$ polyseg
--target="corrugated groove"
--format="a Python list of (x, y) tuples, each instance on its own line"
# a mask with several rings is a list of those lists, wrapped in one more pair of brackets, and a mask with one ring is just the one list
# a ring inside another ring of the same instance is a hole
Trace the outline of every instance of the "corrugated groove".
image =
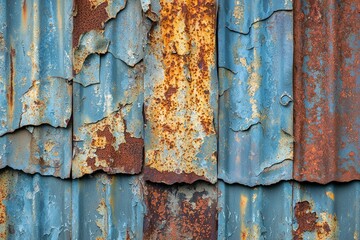
[(259, 184), (272, 184), (282, 180), (288, 180), (292, 178), (293, 141), (292, 110), (292, 82), (293, 52), (292, 3), (287, 1), (231, 1), (221, 0), (219, 10), (218, 42), (219, 46), (219, 83), (220, 87), (219, 112), (219, 178), (229, 183), (239, 183), (251, 186)]
[(145, 60), (146, 69), (145, 78), (145, 111), (146, 117), (145, 140), (145, 163), (144, 176), (147, 180), (171, 184), (177, 182), (184, 182), (191, 183), (200, 179), (214, 183), (216, 179), (216, 154), (217, 150), (216, 143), (216, 134), (214, 118), (217, 114), (217, 83), (215, 63), (215, 50), (216, 0), (174, 1), (160, 0), (159, 20), (151, 30)]
[(359, 90), (360, 86), (359, 78), (360, 74), (360, 24), (360, 5), (355, 1), (303, 1), (296, 1), (295, 8), (295, 116), (295, 149), (294, 176), (296, 180), (326, 183), (333, 181), (348, 181), (360, 179), (360, 109), (358, 105), (360, 94)]

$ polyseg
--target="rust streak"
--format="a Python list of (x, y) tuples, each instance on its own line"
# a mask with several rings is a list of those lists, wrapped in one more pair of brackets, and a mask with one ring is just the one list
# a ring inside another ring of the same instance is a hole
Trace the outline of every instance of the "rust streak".
[(13, 117), (14, 111), (14, 107), (15, 91), (14, 87), (15, 75), (14, 58), (16, 54), (15, 51), (15, 49), (11, 48), (10, 59), (10, 74), (9, 85), (8, 89), (7, 96), (9, 111), (9, 118), (11, 122)]

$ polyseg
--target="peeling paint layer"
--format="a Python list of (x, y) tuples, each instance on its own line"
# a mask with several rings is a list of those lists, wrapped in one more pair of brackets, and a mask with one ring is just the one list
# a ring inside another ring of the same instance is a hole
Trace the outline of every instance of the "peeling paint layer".
[(216, 239), (216, 232), (217, 196), (216, 187), (205, 183), (200, 182), (192, 185), (177, 185), (169, 186), (150, 183), (146, 184), (146, 193), (145, 200), (147, 211), (144, 222), (144, 239), (212, 239)]
[(239, 183), (251, 186), (262, 184), (271, 184), (283, 180), (288, 180), (292, 178), (293, 159), (292, 92), (293, 42), (292, 12), (290, 3), (283, 1), (235, 1), (230, 1), (220, 0), (218, 37), (219, 49), (219, 83), (220, 88), (219, 111), (219, 178), (229, 183)]
[(72, 27), (72, 0), (57, 1), (53, 0), (21, 0), (7, 1), (3, 0), (0, 9), (0, 132), (0, 136), (14, 131), (22, 126), (47, 124), (57, 127), (67, 127), (71, 114), (71, 88), (66, 81), (72, 77), (72, 43), (71, 39)]
[(63, 180), (51, 177), (44, 177), (37, 174), (31, 175), (11, 170), (0, 170), (0, 237), (8, 239), (107, 239), (143, 239), (143, 228), (144, 206), (142, 198), (142, 185), (139, 178), (134, 176), (109, 176), (105, 174), (97, 174), (85, 177), (80, 180)]
[(295, 115), (295, 148), (294, 179), (301, 181), (310, 181), (324, 184), (333, 181), (348, 181), (360, 179), (360, 109), (358, 105), (360, 97), (360, 47), (359, 43), (360, 39), (360, 5), (355, 1), (348, 0), (342, 1), (317, 1), (304, 0), (296, 2), (295, 9)]
[(156, 182), (163, 182), (169, 184), (176, 182), (191, 182), (201, 179), (214, 183), (216, 179), (216, 137), (214, 117), (217, 113), (217, 85), (215, 63), (215, 46), (216, 0), (196, 0), (192, 1), (176, 0), (171, 1), (160, 0), (159, 22), (155, 24), (150, 34), (145, 63), (146, 67), (145, 80), (145, 91), (146, 136), (145, 147), (146, 151), (145, 170), (145, 179)]
[(360, 182), (353, 182), (345, 184), (330, 184), (325, 186), (316, 184), (301, 184), (294, 182), (283, 182), (268, 186), (260, 186), (253, 188), (235, 184), (231, 185), (219, 180), (218, 187), (219, 195), (218, 206), (219, 210), (218, 235), (218, 240), (229, 239), (241, 239), (245, 240), (260, 239), (292, 239), (296, 240), (305, 239), (333, 240), (334, 239), (358, 239), (358, 235), (360, 228), (360, 207), (358, 203), (358, 199), (360, 195)]
[(81, 177), (85, 174), (89, 174), (97, 170), (102, 170), (109, 173), (127, 173), (132, 174), (139, 173), (142, 167), (144, 142), (143, 141), (143, 69), (143, 64), (139, 63), (134, 67), (130, 67), (120, 60), (116, 58), (110, 53), (100, 56), (96, 56), (89, 58), (89, 65), (92, 66), (91, 75), (87, 75), (88, 71), (79, 73), (77, 81), (84, 83), (92, 76), (94, 84), (85, 86), (80, 84), (74, 83), (74, 155), (72, 173), (73, 178)]

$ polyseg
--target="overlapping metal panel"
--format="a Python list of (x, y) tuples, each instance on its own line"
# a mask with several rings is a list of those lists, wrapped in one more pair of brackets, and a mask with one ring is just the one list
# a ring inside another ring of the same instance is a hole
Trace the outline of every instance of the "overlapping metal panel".
[(219, 84), (220, 88), (219, 111), (219, 177), (229, 183), (239, 183), (251, 186), (259, 184), (270, 184), (283, 180), (291, 179), (293, 163), (292, 87), (293, 48), (292, 5), (291, 1), (231, 1), (221, 0), (219, 10), (218, 42), (219, 46)]
[(218, 239), (321, 239), (359, 239), (360, 223), (360, 207), (358, 203), (360, 191), (360, 182), (353, 182), (346, 184), (330, 184), (326, 186), (314, 184), (302, 184), (291, 182), (283, 182), (270, 186), (259, 186), (254, 188), (238, 185), (230, 185), (220, 181), (219, 184), (219, 208)]
[(150, 33), (145, 60), (146, 69), (145, 76), (145, 111), (146, 117), (145, 140), (145, 162), (144, 177), (148, 180), (170, 184), (177, 182), (184, 182), (191, 183), (197, 180), (202, 179), (213, 183), (217, 180), (216, 141), (215, 116), (217, 116), (217, 82), (215, 48), (216, 0), (174, 1), (161, 0), (155, 5), (160, 5), (159, 20)]
[(26, 174), (10, 170), (2, 170), (0, 177), (0, 239), (142, 239), (144, 208), (142, 197), (142, 186), (138, 177), (121, 175), (110, 176), (103, 173), (85, 177), (79, 180), (62, 180), (57, 178)]
[(348, 181), (360, 178), (360, 109), (358, 105), (360, 98), (360, 24), (360, 4), (356, 1), (316, 1), (302, 0), (295, 3), (295, 76), (294, 80), (295, 90), (295, 149), (294, 176), (296, 180), (326, 183), (333, 181)]
[(0, 168), (7, 166), (25, 171), (30, 173), (37, 172), (47, 175), (52, 175), (65, 178), (70, 176), (72, 146), (71, 141), (71, 129), (69, 125), (72, 109), (72, 88), (68, 81), (72, 76), (72, 0), (57, 1), (33, 0), (18, 0), (12, 1), (0, 0), (0, 20), (1, 24), (0, 31)]

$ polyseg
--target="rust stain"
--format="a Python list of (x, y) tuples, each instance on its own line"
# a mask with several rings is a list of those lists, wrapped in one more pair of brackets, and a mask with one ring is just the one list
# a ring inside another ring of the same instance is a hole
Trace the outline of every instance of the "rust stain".
[(294, 43), (295, 47), (294, 56), (294, 107), (295, 111), (294, 122), (295, 149), (294, 170), (294, 179), (301, 181), (312, 181), (324, 184), (333, 181), (347, 181), (360, 179), (360, 166), (358, 160), (360, 156), (360, 127), (358, 118), (360, 111), (358, 104), (360, 97), (358, 78), (360, 62), (360, 52), (358, 47), (360, 26), (360, 6), (353, 0), (335, 1), (319, 1), (310, 0), (306, 1), (294, 1)]
[(8, 224), (7, 220), (7, 216), (6, 207), (4, 201), (8, 198), (9, 180), (6, 173), (7, 170), (3, 171), (1, 171), (2, 176), (0, 178), (0, 239), (7, 239), (8, 231), (9, 230), (7, 226)]
[[(112, 174), (122, 172), (120, 173), (136, 174), (141, 172), (142, 164), (144, 153), (144, 142), (142, 138), (136, 138), (126, 131), (126, 122), (124, 121), (120, 111), (115, 113), (100, 121), (95, 124), (91, 124), (88, 126), (83, 127), (82, 131), (86, 132), (86, 135), (91, 136), (91, 143), (87, 144), (84, 144), (84, 150), (77, 149), (73, 165), (77, 165), (79, 167), (82, 174), (89, 174), (99, 169)], [(85, 162), (81, 159), (85, 156)], [(117, 133), (124, 133), (121, 135), (115, 134)]]
[(28, 12), (26, 0), (23, 0), (22, 13), (22, 23), (25, 28), (26, 25), (28, 16)]
[(293, 233), (294, 240), (303, 240), (303, 233), (308, 232), (312, 232), (316, 233), (316, 239), (328, 239), (328, 237), (333, 237), (336, 230), (336, 221), (337, 223), (336, 217), (332, 216), (331, 215), (330, 220), (325, 215), (324, 217), (325, 213), (321, 213), (321, 217), (326, 220), (322, 221), (319, 221), (319, 218), (316, 212), (312, 212), (311, 204), (307, 201), (304, 201), (296, 203), (295, 208), (295, 216), (298, 226), (298, 227)]
[(108, 5), (108, 1), (103, 1), (99, 4), (95, 4), (93, 0), (75, 0), (74, 4), (75, 6), (75, 12), (73, 34), (73, 46), (76, 47), (78, 46), (80, 37), (83, 34), (92, 30), (102, 30), (105, 22), (109, 19), (108, 13), (106, 12), (106, 8)]
[(144, 179), (149, 181), (156, 182), (160, 182), (165, 183), (169, 185), (179, 182), (182, 182), (184, 178), (185, 180), (186, 178), (186, 183), (194, 183), (195, 181), (202, 180), (206, 181), (207, 180), (205, 177), (196, 175), (195, 173), (182, 173), (181, 175), (174, 172), (166, 171), (159, 171), (156, 169), (148, 167), (144, 169)]
[(191, 186), (185, 185), (177, 185), (169, 186), (158, 184), (147, 183), (146, 186), (145, 202), (147, 207), (147, 213), (144, 220), (144, 239), (216, 239), (217, 235), (217, 212), (216, 208), (217, 204), (216, 191), (216, 187), (202, 183)]
[[(211, 72), (215, 64), (215, 38), (216, 16), (216, 0), (194, 0), (190, 1), (180, 0), (166, 1), (168, 0), (160, 0), (161, 7), (158, 25), (149, 34), (149, 51), (163, 67), (164, 75), (162, 79), (157, 78), (151, 95), (146, 99), (146, 120), (151, 123), (150, 135), (155, 136), (146, 151), (146, 170), (145, 175), (152, 173), (156, 174), (146, 177), (154, 181), (159, 182), (158, 176), (165, 183), (174, 182), (169, 177), (174, 177), (183, 182), (191, 182), (195, 179), (204, 179), (204, 170), (199, 168), (196, 163), (198, 154), (203, 144), (206, 136), (215, 135), (213, 120), (213, 108), (210, 103), (210, 96), (212, 79)], [(216, 165), (216, 156), (212, 154), (204, 160)], [(156, 69), (148, 69), (148, 71), (160, 71)]]
[(9, 121), (12, 121), (14, 110), (15, 88), (15, 72), (14, 59), (16, 54), (15, 49), (11, 48), (10, 57), (10, 74), (9, 85), (7, 95), (8, 105), (9, 111), (8, 115), (9, 117)]

